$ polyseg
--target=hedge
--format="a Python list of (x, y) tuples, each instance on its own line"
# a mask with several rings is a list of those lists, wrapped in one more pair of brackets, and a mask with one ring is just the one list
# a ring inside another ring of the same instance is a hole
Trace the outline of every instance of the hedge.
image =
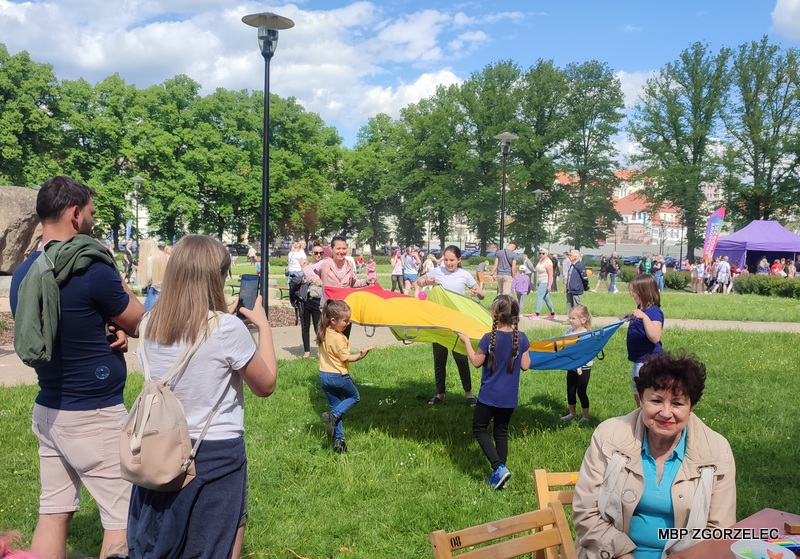
[(790, 279), (779, 276), (750, 274), (745, 276), (739, 276), (734, 279), (734, 291), (743, 294), (752, 294), (800, 299), (800, 278)]

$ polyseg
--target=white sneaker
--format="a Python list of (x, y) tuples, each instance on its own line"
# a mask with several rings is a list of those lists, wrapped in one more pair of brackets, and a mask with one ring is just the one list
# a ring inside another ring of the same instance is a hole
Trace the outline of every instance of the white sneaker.
[(566, 415), (561, 417), (561, 420), (566, 423), (574, 419), (576, 417), (572, 414), (568, 414)]
[(589, 419), (584, 417), (582, 417), (579, 421), (579, 423), (583, 424), (587, 424), (589, 423)]

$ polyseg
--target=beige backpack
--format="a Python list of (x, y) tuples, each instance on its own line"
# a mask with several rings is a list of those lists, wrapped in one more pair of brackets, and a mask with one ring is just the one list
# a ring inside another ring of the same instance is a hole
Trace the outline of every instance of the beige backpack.
[(196, 475), (194, 460), (199, 446), (206, 434), (211, 422), (227, 392), (227, 388), (209, 415), (202, 431), (195, 444), (191, 444), (187, 422), (183, 406), (170, 387), (170, 380), (184, 372), (195, 353), (219, 324), (219, 314), (215, 313), (209, 320), (209, 327), (206, 334), (197, 337), (193, 345), (186, 347), (165, 376), (159, 380), (151, 380), (145, 348), (144, 337), (145, 320), (140, 325), (140, 353), (145, 381), (141, 392), (134, 403), (120, 437), (120, 464), (122, 478), (134, 484), (151, 490), (168, 492), (183, 489)]

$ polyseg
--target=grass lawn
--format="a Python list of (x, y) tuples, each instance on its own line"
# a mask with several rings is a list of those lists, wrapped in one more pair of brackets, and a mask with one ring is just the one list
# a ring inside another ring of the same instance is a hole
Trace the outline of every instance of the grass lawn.
[[(278, 388), (269, 399), (246, 398), (246, 439), (249, 458), (250, 514), (244, 553), (281, 558), (383, 558), (430, 557), (429, 532), (438, 529), (455, 529), (532, 510), (536, 503), (531, 475), (537, 466), (557, 471), (577, 470), (593, 430), (574, 423), (563, 426), (558, 418), (567, 411), (563, 371), (532, 371), (523, 377), (520, 404), (513, 417), (508, 468), (514, 473), (505, 490), (496, 493), (482, 482), (490, 474), (488, 464), (471, 435), (471, 409), (464, 404), (454, 366), (450, 363), (447, 403), (432, 408), (425, 403), (434, 391), (431, 349), (426, 344), (377, 350), (351, 368), (363, 399), (346, 418), (345, 427), (350, 453), (334, 455), (319, 418), (328, 405), (318, 384), (317, 363), (313, 360), (280, 361)], [(668, 330), (663, 341), (668, 348), (686, 347), (698, 354), (708, 367), (707, 391), (695, 411), (708, 425), (728, 437), (737, 460), (738, 519), (768, 507), (800, 513), (800, 475), (795, 461), (800, 453), (799, 421), (786, 388), (794, 386), (800, 350), (796, 335)], [(30, 430), (30, 412), (37, 388), (31, 386), (0, 389), (0, 446), (0, 531), (17, 528), (29, 539), (37, 516), (39, 481), (35, 438)], [(633, 407), (623, 331), (610, 341), (603, 361), (596, 361), (588, 391), (592, 404), (592, 428), (603, 419), (629, 412)], [(88, 497), (74, 520), (69, 542), (74, 558), (98, 552), (102, 533), (95, 508)], [(128, 406), (141, 386), (140, 376), (134, 375), (125, 391)], [(561, 333), (556, 329), (536, 332), (537, 338)], [(479, 383), (479, 370), (473, 370), (473, 383)]]

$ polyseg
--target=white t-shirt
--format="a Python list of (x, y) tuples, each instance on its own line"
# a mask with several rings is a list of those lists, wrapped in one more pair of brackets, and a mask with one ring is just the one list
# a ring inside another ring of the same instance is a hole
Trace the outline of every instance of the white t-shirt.
[(444, 265), (440, 265), (432, 270), (427, 276), (433, 278), (436, 284), (440, 285), (446, 290), (463, 295), (466, 289), (474, 287), (477, 283), (474, 277), (468, 272), (462, 268), (458, 268), (453, 272), (448, 271)]
[[(212, 332), (211, 336), (196, 352), (184, 373), (171, 381), (175, 395), (183, 404), (191, 438), (196, 439), (200, 434), (211, 411), (222, 396), (224, 390), (228, 390), (213, 419), (205, 438), (209, 440), (225, 440), (240, 437), (244, 433), (243, 418), (243, 382), (237, 371), (245, 367), (256, 351), (256, 346), (248, 329), (240, 319), (230, 314), (223, 314), (216, 329)], [(182, 352), (185, 344), (166, 346), (147, 340), (140, 340), (140, 344), (145, 343), (151, 378), (155, 380), (163, 377)], [(141, 367), (140, 348), (137, 353)]]
[(536, 274), (536, 281), (537, 285), (543, 283), (548, 283), (548, 268), (552, 269), (553, 265), (549, 257), (543, 260), (539, 260), (535, 268)]
[(289, 272), (295, 272), (299, 273), (303, 270), (300, 261), (302, 259), (307, 261), (307, 256), (303, 249), (299, 249), (298, 251), (291, 251), (288, 255), (288, 264), (287, 268)]

